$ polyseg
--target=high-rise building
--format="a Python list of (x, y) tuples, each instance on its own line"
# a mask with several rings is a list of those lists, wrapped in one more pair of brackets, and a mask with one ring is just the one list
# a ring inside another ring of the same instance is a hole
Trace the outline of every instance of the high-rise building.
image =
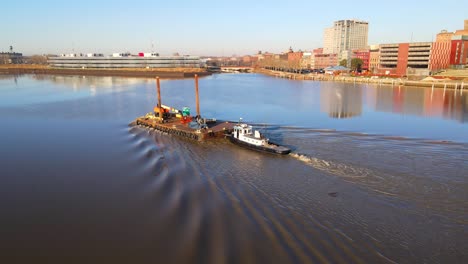
[(363, 49), (367, 48), (368, 42), (368, 22), (357, 20), (338, 20), (340, 21), (335, 21), (333, 27), (327, 28), (324, 31), (324, 53), (331, 53), (340, 55), (345, 51), (349, 51), (355, 49)]
[(333, 50), (334, 32), (334, 28), (332, 27), (328, 28), (327, 27), (324, 31), (324, 35), (323, 40), (324, 41), (323, 48), (323, 53), (328, 54), (334, 53)]

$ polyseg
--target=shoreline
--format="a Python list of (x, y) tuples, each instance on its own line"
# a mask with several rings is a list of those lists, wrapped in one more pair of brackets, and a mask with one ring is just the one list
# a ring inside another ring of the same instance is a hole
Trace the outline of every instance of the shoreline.
[[(47, 75), (67, 75), (90, 76), (134, 77), (135, 78), (153, 78), (157, 77), (171, 79), (193, 78), (196, 73), (200, 77), (212, 75), (212, 73), (200, 68), (150, 68), (152, 69), (138, 68), (106, 69), (91, 69), (53, 68), (43, 65), (0, 65), (0, 75), (42, 74)], [(407, 78), (394, 78), (382, 76), (375, 78), (364, 76), (348, 76), (320, 74), (300, 74), (269, 70), (256, 68), (253, 72), (279, 78), (284, 78), (294, 80), (300, 80), (323, 81), (351, 83), (363, 83), (379, 85), (408, 86), (426, 88), (461, 89), (459, 90), (468, 89), (468, 82), (467, 78), (459, 80), (446, 79), (420, 80), (410, 80)]]
[(211, 73), (199, 68), (175, 68), (165, 69), (159, 68), (147, 69), (143, 68), (103, 69), (81, 69), (59, 68), (52, 68), (47, 66), (37, 65), (20, 65), (12, 66), (0, 66), (0, 75), (36, 74), (57, 75), (70, 75), (93, 76), (105, 76), (126, 77), (149, 78), (153, 78), (157, 77), (164, 78), (192, 78), (196, 74), (201, 77), (211, 75)]
[(373, 78), (362, 76), (357, 77), (353, 76), (338, 76), (322, 74), (300, 74), (269, 70), (261, 69), (257, 69), (253, 72), (279, 78), (283, 78), (295, 80), (329, 81), (333, 82), (356, 83), (364, 83), (380, 85), (407, 86), (426, 88), (437, 88), (461, 90), (468, 89), (468, 80), (456, 80), (438, 79), (426, 81), (420, 80), (408, 80), (408, 78), (395, 78), (385, 77)]

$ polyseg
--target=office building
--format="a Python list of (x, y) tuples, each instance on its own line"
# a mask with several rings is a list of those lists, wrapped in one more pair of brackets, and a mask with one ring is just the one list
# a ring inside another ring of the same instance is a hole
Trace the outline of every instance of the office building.
[(368, 22), (357, 20), (338, 20), (340, 21), (335, 21), (333, 27), (327, 28), (324, 31), (324, 53), (329, 54), (337, 54), (341, 58), (344, 51), (350, 51), (356, 49), (363, 49), (367, 48), (368, 42)]

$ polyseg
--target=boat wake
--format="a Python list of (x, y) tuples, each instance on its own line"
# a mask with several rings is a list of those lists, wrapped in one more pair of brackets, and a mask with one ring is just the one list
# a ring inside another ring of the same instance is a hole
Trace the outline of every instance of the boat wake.
[(322, 171), (328, 173), (345, 178), (365, 178), (375, 174), (369, 169), (356, 167), (351, 165), (347, 165), (347, 164), (330, 161), (308, 156), (304, 154), (294, 153), (290, 153), (289, 156), (301, 161), (314, 168)]

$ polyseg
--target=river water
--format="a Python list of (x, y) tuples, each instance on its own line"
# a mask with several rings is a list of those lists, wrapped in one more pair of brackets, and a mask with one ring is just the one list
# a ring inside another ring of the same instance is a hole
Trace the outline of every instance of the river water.
[[(0, 263), (365, 263), (468, 263), (468, 93), (464, 91), (285, 80), (254, 74), (221, 74), (200, 79), (201, 115), (226, 120), (243, 120), (253, 124), (271, 139), (293, 148), (293, 154), (281, 157), (244, 149), (221, 139), (200, 143), (130, 125), (134, 118), (150, 111), (155, 103), (155, 81), (150, 79), (34, 75), (2, 76), (0, 82)], [(161, 81), (163, 103), (179, 108), (186, 106), (195, 109), (193, 79)]]

